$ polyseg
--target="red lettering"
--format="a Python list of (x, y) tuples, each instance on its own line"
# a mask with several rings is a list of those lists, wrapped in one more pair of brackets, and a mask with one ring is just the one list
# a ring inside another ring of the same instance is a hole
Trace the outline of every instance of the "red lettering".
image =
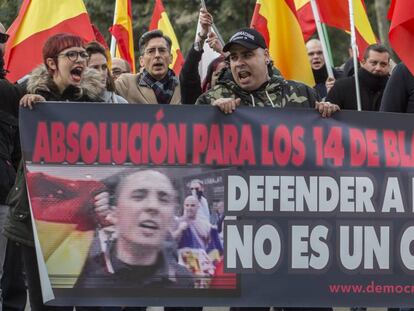
[(141, 151), (142, 163), (146, 163), (145, 164), (149, 163), (149, 150), (148, 146), (149, 132), (149, 128), (148, 123), (144, 123), (145, 124), (142, 124), (141, 144)]
[(284, 125), (279, 125), (275, 130), (273, 138), (274, 157), (276, 162), (279, 166), (286, 166), (289, 162), (291, 154), (291, 139), (289, 129)]
[(397, 149), (397, 138), (396, 133), (392, 130), (384, 130), (383, 135), (384, 143), (385, 159), (385, 163), (387, 167), (394, 167), (398, 166), (400, 161), (399, 156)]
[(409, 154), (407, 154), (405, 146), (405, 132), (403, 131), (398, 131), (398, 143), (400, 158), (402, 168), (403, 167), (412, 167), (413, 165), (413, 160), (411, 155)]
[(223, 164), (233, 164), (238, 163), (237, 147), (238, 143), (238, 131), (236, 126), (232, 124), (224, 124), (223, 127), (223, 150), (225, 151), (223, 155)]
[(201, 164), (200, 155), (205, 152), (207, 148), (208, 138), (208, 133), (206, 125), (202, 124), (194, 124), (193, 127), (193, 164)]
[(377, 130), (373, 129), (367, 129), (365, 132), (366, 140), (367, 144), (368, 160), (368, 166), (372, 167), (375, 166), (379, 166), (379, 156), (378, 152), (377, 135)]
[(161, 164), (165, 161), (167, 154), (168, 142), (168, 138), (166, 130), (163, 124), (157, 123), (152, 128), (150, 132), (150, 146), (149, 150), (151, 155), (151, 159), (153, 163), (157, 164)]
[(55, 163), (59, 163), (64, 162), (65, 158), (65, 149), (66, 149), (64, 141), (65, 139), (65, 127), (63, 123), (61, 122), (52, 122), (51, 125), (51, 157), (50, 162)]
[(141, 156), (139, 148), (137, 146), (140, 135), (141, 129), (141, 124), (133, 124), (131, 128), (130, 129), (128, 140), (128, 147), (130, 159), (133, 164), (141, 164)]
[(365, 139), (363, 133), (360, 129), (352, 128), (351, 127), (349, 131), (350, 145), (350, 155), (351, 159), (350, 161), (350, 165), (355, 167), (364, 165), (366, 157), (366, 151), (367, 147), (365, 141)]
[(263, 125), (261, 126), (262, 138), (261, 159), (261, 164), (264, 165), (273, 165), (273, 154), (269, 149), (269, 126), (267, 125)]
[(315, 154), (316, 166), (323, 166), (324, 162), (323, 155), (323, 131), (322, 127), (314, 127), (313, 130), (313, 137), (315, 144)]
[(221, 164), (223, 161), (222, 154), (221, 137), (219, 127), (217, 124), (212, 124), (214, 125), (211, 125), (207, 152), (205, 162), (207, 164)]
[(75, 164), (79, 159), (79, 124), (76, 122), (70, 122), (67, 127), (67, 132), (66, 136), (67, 142), (66, 161), (70, 164)]
[(305, 145), (303, 140), (304, 134), (304, 128), (300, 126), (296, 126), (293, 130), (292, 135), (292, 143), (293, 147), (292, 160), (292, 164), (296, 166), (301, 166), (303, 163), (305, 159), (306, 155), (306, 150)]
[(46, 122), (39, 122), (36, 133), (36, 136), (34, 149), (32, 161), (35, 163), (38, 163), (43, 161), (48, 162), (50, 161), (50, 146), (48, 133), (47, 126)]
[(85, 164), (91, 164), (96, 162), (97, 157), (99, 149), (99, 144), (98, 131), (95, 124), (91, 122), (86, 122), (82, 128), (80, 138), (80, 148), (81, 156)]
[(127, 156), (127, 151), (128, 129), (128, 125), (125, 121), (121, 123), (113, 123), (111, 127), (112, 141), (111, 139), (112, 158), (114, 163), (118, 164), (122, 164), (126, 162)]
[(100, 132), (99, 139), (99, 163), (102, 164), (110, 164), (111, 162), (111, 151), (107, 146), (107, 142), (108, 138), (107, 133), (107, 123), (102, 122), (100, 123), (99, 124), (99, 134)]
[(324, 157), (328, 159), (329, 158), (333, 159), (333, 164), (336, 166), (342, 166), (343, 164), (344, 154), (344, 150), (342, 142), (342, 128), (338, 127), (332, 127), (330, 130), (324, 149)]
[(243, 128), (242, 129), (240, 138), (240, 142), (239, 159), (238, 164), (242, 165), (243, 164), (247, 161), (249, 165), (255, 165), (256, 163), (255, 155), (254, 150), (253, 137), (252, 133), (251, 126), (247, 124), (246, 124), (241, 127)]
[(179, 126), (179, 134), (177, 128), (175, 124), (168, 124), (168, 141), (169, 145), (168, 152), (168, 163), (171, 164), (179, 163), (180, 164), (186, 164), (186, 139), (187, 135), (186, 130), (187, 129), (186, 124), (182, 123)]

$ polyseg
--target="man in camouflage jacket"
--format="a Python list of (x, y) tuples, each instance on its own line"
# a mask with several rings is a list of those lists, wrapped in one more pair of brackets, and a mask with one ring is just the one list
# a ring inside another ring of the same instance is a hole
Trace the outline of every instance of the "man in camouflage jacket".
[(313, 89), (299, 82), (285, 80), (279, 75), (271, 73), (268, 69), (271, 62), (269, 53), (264, 39), (260, 33), (253, 29), (245, 28), (236, 32), (230, 39), (228, 43), (224, 46), (223, 51), (230, 52), (230, 63), (231, 77), (221, 79), (216, 86), (199, 97), (196, 104), (211, 104), (217, 106), (225, 113), (230, 113), (234, 111), (238, 105), (257, 106), (268, 106), (276, 108), (291, 107), (301, 107), (316, 108), (321, 113), (323, 117), (328, 117), (335, 111), (339, 110), (339, 106), (326, 102), (317, 102), (318, 98)]

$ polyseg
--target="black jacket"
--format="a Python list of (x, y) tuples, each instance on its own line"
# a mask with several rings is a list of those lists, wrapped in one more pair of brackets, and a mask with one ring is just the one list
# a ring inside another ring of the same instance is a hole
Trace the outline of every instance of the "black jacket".
[[(105, 87), (101, 81), (98, 72), (94, 70), (85, 71), (81, 86), (77, 87), (73, 86), (68, 87), (61, 95), (57, 88), (43, 65), (33, 71), (29, 79), (27, 86), (27, 92), (33, 94), (39, 94), (49, 101), (73, 101), (88, 102), (100, 101), (100, 95), (103, 91)], [(27, 246), (34, 246), (33, 234), (30, 213), (29, 203), (27, 194), (23, 163), (21, 160), (17, 173), (16, 180), (6, 200), (6, 204), (10, 206), (10, 211), (7, 222), (4, 229), (4, 235), (11, 240), (21, 243)]]
[(199, 74), (198, 69), (199, 64), (202, 57), (203, 51), (196, 51), (193, 45), (187, 55), (179, 77), (180, 81), (181, 95), (181, 104), (195, 104), (198, 97), (202, 94), (201, 83), (201, 79)]
[(20, 148), (18, 128), (18, 113), (19, 101), (24, 91), (17, 86), (4, 79), (0, 79), (0, 97), (1, 101), (0, 108), (0, 204), (4, 204), (8, 193), (13, 185), (15, 179), (17, 166), (21, 156), (20, 152)]
[[(327, 95), (327, 91), (326, 86), (325, 84), (328, 77), (326, 66), (324, 65), (323, 67), (317, 70), (312, 70), (316, 84), (315, 84), (314, 88), (319, 96), (321, 98), (325, 98)], [(335, 79), (339, 79), (342, 78), (342, 72), (341, 72), (334, 68), (332, 68), (332, 69)]]
[(135, 266), (127, 264), (118, 259), (115, 254), (115, 246), (111, 246), (107, 257), (102, 253), (87, 259), (84, 267), (75, 285), (76, 288), (135, 288), (141, 291), (146, 290), (151, 290), (163, 288), (194, 288), (194, 277), (187, 268), (179, 264), (171, 252), (172, 251), (165, 248), (161, 250), (155, 264), (150, 266)]
[(412, 113), (414, 112), (414, 77), (408, 69), (405, 64), (401, 63), (396, 66), (393, 72), (384, 91), (381, 104), (380, 110), (382, 111)]
[[(378, 111), (380, 106), (381, 100), (386, 84), (388, 80), (388, 76), (384, 77), (379, 77), (374, 75), (362, 68), (359, 68), (358, 72), (361, 98), (361, 106), (362, 110), (373, 111)], [(339, 105), (341, 109), (350, 110), (357, 110), (357, 102), (355, 80), (354, 76), (337, 80), (325, 99), (332, 103)]]

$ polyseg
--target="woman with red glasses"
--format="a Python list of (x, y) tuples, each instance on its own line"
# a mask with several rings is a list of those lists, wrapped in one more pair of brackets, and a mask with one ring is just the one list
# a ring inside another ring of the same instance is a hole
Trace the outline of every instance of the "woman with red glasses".
[[(36, 68), (28, 78), (26, 93), (20, 101), (20, 105), (31, 108), (34, 103), (44, 101), (53, 101), (90, 102), (101, 101), (100, 95), (106, 89), (98, 72), (87, 68), (88, 55), (85, 49), (83, 40), (75, 35), (62, 33), (50, 37), (46, 42), (42, 50), (44, 64)], [(28, 198), (25, 184), (26, 184), (22, 162), (18, 169), (16, 181), (9, 194), (7, 203), (10, 207), (10, 214), (4, 231), (7, 238), (14, 242), (19, 243), (25, 268), (31, 309), (32, 311), (65, 310), (72, 311), (74, 307), (56, 307), (44, 305), (41, 290), (35, 250)]]

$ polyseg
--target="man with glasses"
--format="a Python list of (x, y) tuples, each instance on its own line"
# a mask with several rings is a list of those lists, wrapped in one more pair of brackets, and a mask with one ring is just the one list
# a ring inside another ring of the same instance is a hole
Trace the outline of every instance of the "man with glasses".
[(129, 103), (152, 104), (181, 104), (181, 99), (180, 88), (178, 80), (173, 71), (169, 67), (173, 59), (171, 52), (172, 43), (170, 38), (166, 36), (159, 30), (153, 30), (143, 34), (139, 41), (140, 57), (140, 65), (144, 68), (142, 73), (134, 74), (124, 74), (116, 80), (116, 89), (119, 95), (125, 98)]
[(131, 73), (131, 68), (128, 62), (121, 58), (113, 57), (111, 61), (112, 61), (112, 66), (111, 71), (113, 79), (115, 80), (122, 74), (127, 73)]

